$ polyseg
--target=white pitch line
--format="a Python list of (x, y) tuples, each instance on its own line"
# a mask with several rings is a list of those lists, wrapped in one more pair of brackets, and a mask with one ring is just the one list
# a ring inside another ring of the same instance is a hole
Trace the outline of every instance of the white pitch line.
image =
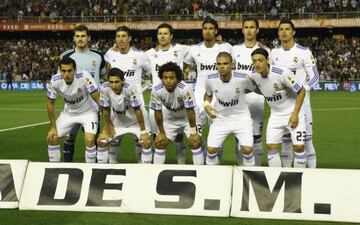
[(49, 121), (45, 122), (44, 122), (32, 124), (21, 126), (11, 128), (1, 129), (0, 132), (2, 132), (14, 130), (25, 128), (30, 127), (38, 126), (46, 124), (49, 124)]
[(311, 109), (314, 111), (345, 111), (356, 110), (360, 110), (360, 108), (329, 108), (325, 109), (327, 108), (323, 109), (325, 108), (321, 109), (321, 108), (319, 109)]

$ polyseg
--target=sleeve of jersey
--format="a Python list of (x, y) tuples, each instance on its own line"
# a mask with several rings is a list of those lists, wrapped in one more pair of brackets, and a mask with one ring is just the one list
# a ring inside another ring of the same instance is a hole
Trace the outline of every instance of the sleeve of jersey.
[(96, 92), (98, 89), (98, 87), (92, 76), (88, 73), (86, 73), (88, 72), (84, 73), (84, 77), (85, 85), (87, 89), (90, 94)]
[(283, 74), (284, 84), (289, 88), (295, 93), (297, 93), (302, 90), (302, 85), (298, 84), (295, 80), (294, 76), (290, 70), (284, 70)]
[(130, 100), (130, 103), (133, 108), (141, 106), (141, 105), (137, 91), (137, 90), (134, 86), (130, 86), (129, 90), (127, 94)]
[(57, 95), (57, 91), (55, 89), (53, 80), (51, 80), (48, 86), (47, 93), (47, 97), (51, 99), (55, 100)]
[(100, 107), (104, 107), (105, 108), (110, 107), (110, 99), (108, 91), (108, 88), (103, 86), (101, 89), (100, 94), (100, 98), (99, 103)]
[(151, 94), (150, 103), (150, 108), (155, 111), (160, 111), (162, 108), (162, 103), (160, 99), (160, 97), (157, 92), (153, 90)]
[(184, 89), (183, 95), (184, 107), (187, 109), (195, 108), (195, 100), (193, 92), (191, 89), (187, 87), (187, 88)]
[(146, 54), (144, 52), (141, 57), (142, 67), (143, 70), (147, 73), (151, 73), (151, 65), (149, 60)]
[(308, 50), (304, 60), (304, 66), (307, 73), (307, 77), (308, 77), (307, 81), (307, 85), (304, 87), (308, 90), (310, 90), (314, 85), (318, 83), (319, 79), (319, 74), (317, 69), (315, 60), (310, 50)]
[(270, 50), (269, 55), (269, 64), (271, 65), (275, 65), (273, 58), (274, 58), (274, 54), (273, 50)]
[(213, 95), (213, 91), (212, 90), (211, 85), (208, 79), (206, 80), (205, 81), (205, 87), (206, 93), (208, 96), (212, 96)]

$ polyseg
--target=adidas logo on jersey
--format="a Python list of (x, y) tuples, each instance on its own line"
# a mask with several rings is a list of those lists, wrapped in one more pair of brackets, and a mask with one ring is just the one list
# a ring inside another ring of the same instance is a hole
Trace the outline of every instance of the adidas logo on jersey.
[(254, 69), (252, 65), (246, 65), (238, 63), (237, 66), (236, 70), (237, 69), (238, 70), (242, 70), (253, 71)]
[(239, 99), (234, 99), (228, 102), (224, 102), (218, 99), (218, 102), (225, 107), (233, 106), (239, 104)]
[(216, 63), (215, 63), (211, 65), (204, 65), (202, 62), (200, 65), (200, 70), (216, 70)]
[(281, 94), (278, 94), (268, 97), (265, 96), (265, 100), (268, 102), (277, 101), (282, 99), (282, 98)]

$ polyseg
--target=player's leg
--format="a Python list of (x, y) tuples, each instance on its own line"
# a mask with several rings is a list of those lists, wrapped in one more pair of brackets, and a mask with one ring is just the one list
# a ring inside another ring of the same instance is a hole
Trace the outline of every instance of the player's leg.
[(281, 158), (283, 167), (292, 167), (293, 160), (294, 156), (293, 151), (293, 144), (292, 142), (290, 133), (286, 133), (282, 138), (282, 145)]
[(271, 115), (270, 116), (267, 127), (266, 133), (267, 151), (267, 155), (268, 163), (269, 167), (281, 167), (282, 165), (281, 158), (278, 149), (278, 147), (281, 142), (284, 131), (288, 122), (288, 118), (282, 118)]
[(65, 138), (64, 143), (64, 153), (63, 151), (64, 157), (64, 162), (71, 162), (73, 161), (74, 151), (74, 147), (77, 134), (80, 128), (80, 124), (76, 124), (72, 129), (70, 132), (70, 134)]
[[(174, 141), (177, 134), (178, 127), (174, 122), (167, 119), (167, 112), (165, 111), (163, 111), (163, 124), (166, 135), (166, 136), (169, 140)], [(165, 163), (166, 155), (166, 148), (169, 145), (161, 142), (156, 142), (156, 138), (155, 140), (155, 149), (154, 153), (153, 162), (155, 164), (163, 164)]]
[(74, 117), (62, 112), (59, 116), (56, 121), (57, 133), (58, 136), (54, 136), (48, 139), (48, 151), (49, 161), (52, 162), (60, 162), (61, 158), (60, 143), (60, 138), (63, 137), (69, 133), (74, 125), (75, 125)]
[(96, 154), (97, 156), (96, 149), (96, 144), (95, 146), (96, 140), (96, 135), (98, 128), (98, 116), (97, 112), (89, 112), (89, 113), (82, 115), (81, 114), (80, 120), (82, 125), (83, 125), (85, 133), (84, 137), (85, 147), (85, 161), (88, 163), (95, 163), (96, 161)]
[(109, 158), (108, 149), (108, 140), (107, 140), (100, 135), (97, 139), (97, 152), (96, 159), (97, 163), (108, 163)]
[[(307, 156), (307, 167), (310, 168), (316, 168), (317, 166), (317, 161), (316, 152), (313, 143), (313, 129), (312, 131), (313, 120), (310, 102), (310, 96), (307, 96), (309, 103), (304, 105), (305, 115), (306, 130), (305, 149)], [(308, 95), (309, 92), (305, 93)]]
[(207, 147), (206, 164), (209, 165), (216, 165), (220, 164), (219, 158), (218, 155), (218, 149), (222, 146), (224, 141), (226, 138), (231, 132), (231, 130), (227, 129), (229, 127), (224, 126), (220, 123), (215, 122), (214, 120), (210, 126), (209, 125), (209, 130), (207, 142)]
[(180, 164), (184, 164), (186, 163), (185, 154), (185, 149), (186, 151), (184, 140), (184, 135), (181, 133), (177, 135), (175, 139), (175, 147), (177, 159), (177, 163)]
[(253, 153), (253, 128), (252, 123), (253, 125), (253, 121), (250, 117), (246, 117), (244, 116), (240, 118), (238, 119), (240, 120), (233, 121), (238, 125), (233, 131), (237, 140), (238, 140), (238, 147), (239, 151), (237, 155), (242, 154), (242, 161), (243, 159), (242, 165), (247, 166), (255, 166), (255, 157)]
[(306, 168), (307, 162), (307, 156), (304, 147), (306, 136), (306, 131), (305, 118), (304, 114), (300, 115), (299, 116), (299, 120), (298, 125), (296, 128), (292, 129), (290, 127), (291, 138), (292, 140), (295, 157), (294, 158), (294, 167), (299, 168)]
[[(196, 165), (204, 165), (205, 161), (204, 154), (201, 148), (203, 142), (202, 139), (201, 135), (199, 134), (201, 139), (199, 143), (191, 142), (192, 141), (187, 142), (189, 143), (190, 150), (191, 148), (192, 154), (193, 164)], [(183, 126), (183, 132), (185, 133), (189, 140), (190, 132), (190, 128), (187, 120), (185, 120)]]

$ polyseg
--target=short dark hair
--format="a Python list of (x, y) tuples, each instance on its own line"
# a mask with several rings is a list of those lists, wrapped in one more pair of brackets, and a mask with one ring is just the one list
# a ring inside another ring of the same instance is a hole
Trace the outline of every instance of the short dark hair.
[(76, 26), (74, 30), (74, 34), (76, 31), (85, 31), (88, 36), (90, 36), (90, 32), (87, 26), (82, 24), (81, 24), (77, 26)]
[(169, 72), (171, 71), (175, 72), (177, 80), (180, 82), (182, 79), (183, 81), (183, 74), (181, 69), (180, 66), (173, 62), (168, 62), (159, 67), (158, 77), (162, 80), (164, 71), (165, 72)]
[(233, 61), (231, 54), (227, 52), (221, 52), (217, 55), (216, 59), (217, 59), (221, 57), (225, 57), (229, 58), (232, 63), (232, 59)]
[(254, 54), (259, 54), (263, 55), (267, 60), (269, 55), (268, 52), (268, 51), (263, 48), (258, 48), (254, 50), (251, 54), (251, 56), (256, 55)]
[(107, 77), (109, 78), (110, 76), (114, 76), (118, 77), (122, 80), (124, 80), (124, 72), (118, 68), (114, 67), (115, 68), (111, 68), (108, 72), (108, 73)]
[(59, 67), (61, 67), (61, 65), (69, 65), (71, 64), (75, 70), (76, 68), (76, 61), (70, 57), (66, 56), (62, 58), (59, 62)]
[(280, 25), (285, 24), (290, 24), (290, 25), (293, 31), (294, 29), (295, 31), (295, 27), (293, 23), (290, 19), (284, 18), (282, 19), (281, 20), (278, 26), (278, 30), (279, 29)]
[(120, 26), (116, 29), (116, 33), (122, 31), (127, 33), (129, 37), (130, 36), (131, 38), (131, 29), (126, 26)]
[(202, 25), (203, 28), (204, 24), (209, 23), (213, 24), (217, 30), (218, 28), (218, 24), (215, 20), (210, 17), (206, 17), (203, 22)]
[(174, 29), (173, 28), (170, 24), (166, 23), (164, 23), (160, 24), (157, 28), (157, 33), (159, 30), (159, 29), (163, 28), (167, 28), (172, 36), (173, 34)]
[(259, 21), (257, 19), (250, 17), (249, 18), (245, 18), (242, 22), (242, 29), (244, 27), (244, 23), (248, 21), (254, 21), (256, 25), (256, 28), (259, 28)]

